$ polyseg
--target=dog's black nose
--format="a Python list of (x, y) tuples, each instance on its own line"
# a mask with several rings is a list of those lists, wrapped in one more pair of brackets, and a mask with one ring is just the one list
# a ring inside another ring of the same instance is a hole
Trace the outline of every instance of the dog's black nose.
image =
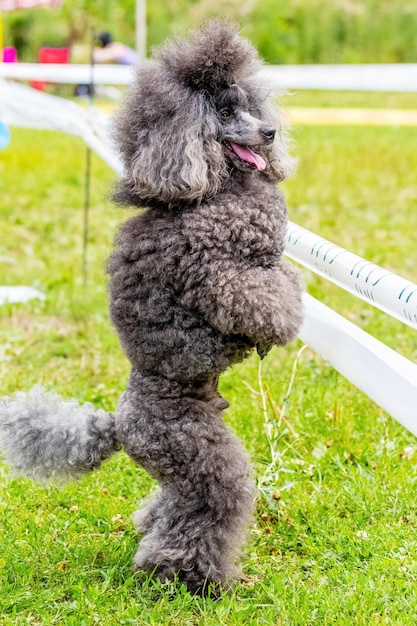
[(268, 126), (264, 126), (266, 127), (262, 127), (261, 131), (267, 143), (272, 143), (274, 139), (276, 131), (276, 129), (272, 127)]

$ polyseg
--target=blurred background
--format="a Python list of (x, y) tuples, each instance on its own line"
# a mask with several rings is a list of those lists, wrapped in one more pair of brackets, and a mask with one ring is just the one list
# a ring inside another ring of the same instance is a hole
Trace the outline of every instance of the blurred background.
[[(390, 63), (415, 62), (417, 58), (417, 0), (179, 0), (147, 1), (147, 52), (172, 32), (181, 33), (205, 19), (218, 14), (239, 21), (245, 35), (253, 42), (268, 63)], [(5, 45), (16, 47), (19, 61), (36, 61), (38, 49), (42, 46), (68, 46), (72, 48), (71, 61), (76, 62), (88, 61), (88, 44), (92, 29), (110, 31), (114, 40), (135, 48), (136, 0), (64, 0), (58, 9), (51, 11), (45, 8), (22, 11), (8, 11), (3, 14)]]

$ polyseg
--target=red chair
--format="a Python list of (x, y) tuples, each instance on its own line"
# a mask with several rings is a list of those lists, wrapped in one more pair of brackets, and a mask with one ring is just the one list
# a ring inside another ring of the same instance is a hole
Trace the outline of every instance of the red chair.
[[(55, 48), (43, 47), (39, 49), (38, 56), (38, 63), (53, 63), (64, 64), (69, 63), (70, 57), (70, 49), (65, 47), (59, 48)], [(46, 82), (42, 81), (31, 81), (31, 86), (36, 89), (40, 91), (44, 91)]]

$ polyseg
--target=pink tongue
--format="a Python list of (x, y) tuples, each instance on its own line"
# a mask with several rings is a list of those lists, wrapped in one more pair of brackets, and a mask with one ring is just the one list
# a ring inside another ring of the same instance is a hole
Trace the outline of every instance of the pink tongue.
[(255, 153), (247, 147), (231, 142), (230, 141), (230, 145), (235, 153), (243, 160), (249, 163), (254, 165), (259, 171), (263, 171), (266, 167), (266, 163), (264, 159), (259, 155)]

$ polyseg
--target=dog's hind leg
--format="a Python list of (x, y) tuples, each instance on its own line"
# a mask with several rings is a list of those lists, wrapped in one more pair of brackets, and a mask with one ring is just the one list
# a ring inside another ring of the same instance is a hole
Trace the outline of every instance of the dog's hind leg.
[(177, 577), (192, 592), (203, 593), (209, 590), (211, 583), (227, 586), (237, 575), (235, 564), (241, 550), (254, 505), (255, 492), (248, 457), (240, 442), (226, 427), (218, 413), (210, 402), (182, 392), (174, 383), (158, 383), (134, 374), (116, 413), (116, 429), (127, 452), (160, 482), (161, 488), (156, 501), (135, 516), (146, 532), (135, 558), (136, 568), (156, 573), (163, 580)]

